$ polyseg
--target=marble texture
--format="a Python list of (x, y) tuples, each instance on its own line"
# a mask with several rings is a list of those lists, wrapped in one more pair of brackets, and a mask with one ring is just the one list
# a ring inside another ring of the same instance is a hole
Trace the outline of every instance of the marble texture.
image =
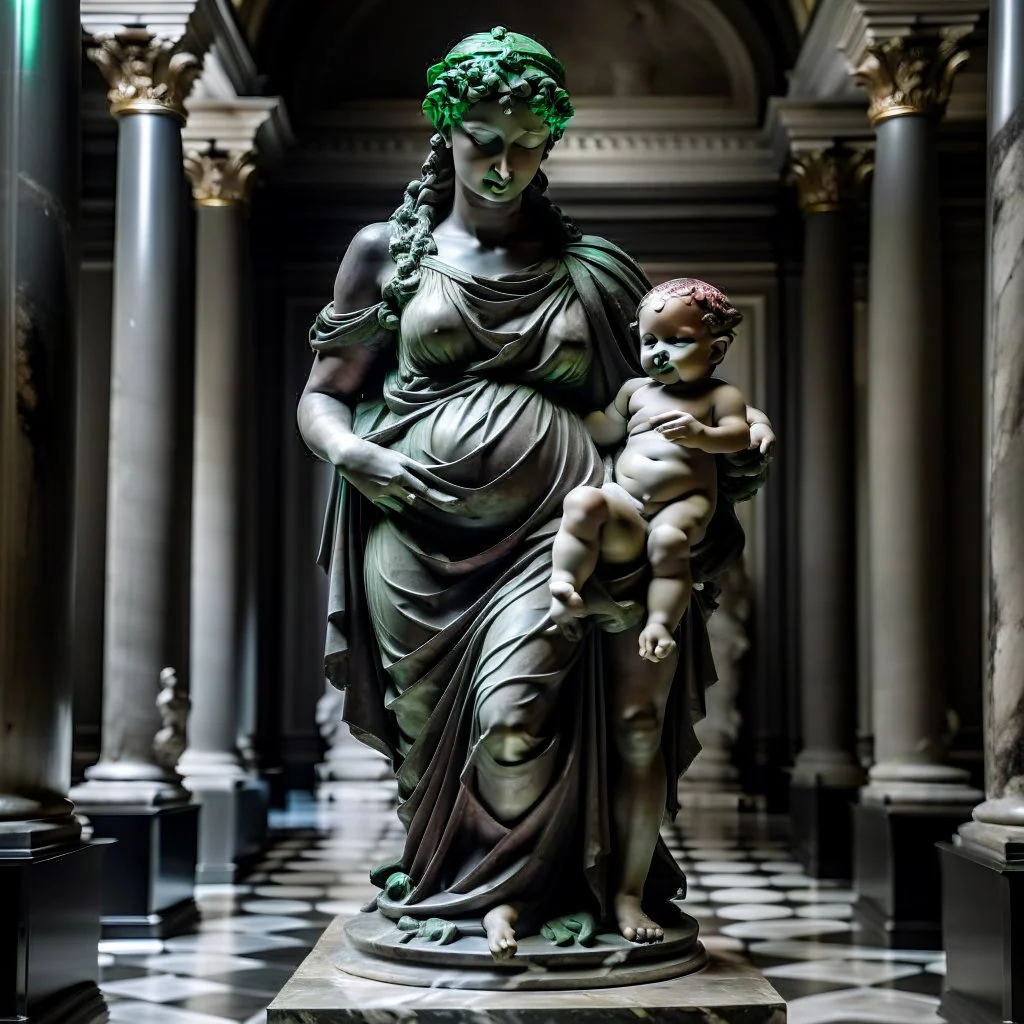
[(414, 1019), (425, 1024), (468, 1020), (534, 1024), (550, 1021), (555, 1010), (560, 1019), (594, 1020), (598, 1015), (602, 1021), (634, 1024), (639, 1016), (653, 1023), (671, 1021), (686, 1024), (708, 1021), (785, 1024), (784, 1002), (756, 969), (720, 964), (684, 979), (627, 988), (612, 988), (583, 992), (506, 993), (405, 987), (359, 979), (339, 971), (331, 961), (344, 941), (342, 919), (335, 921), (268, 1010), (268, 1024), (339, 1024), (356, 1020), (384, 1024)]
[(985, 733), (988, 801), (976, 810), (975, 817), (987, 823), (1024, 827), (1024, 584), (1024, 532), (1021, 528), (1024, 513), (1024, 339), (1021, 326), (1024, 321), (1024, 101), (992, 142), (990, 154), (991, 180), (991, 311), (989, 323), (991, 354), (991, 417), (989, 497), (990, 518), (988, 591), (988, 719)]

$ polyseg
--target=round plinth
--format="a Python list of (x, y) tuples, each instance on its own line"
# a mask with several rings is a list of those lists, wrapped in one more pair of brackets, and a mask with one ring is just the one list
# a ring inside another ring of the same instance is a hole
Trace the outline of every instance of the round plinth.
[(698, 938), (698, 922), (684, 915), (676, 926), (666, 928), (664, 942), (646, 945), (631, 943), (616, 933), (600, 933), (590, 946), (556, 946), (538, 935), (519, 939), (517, 956), (507, 961), (495, 961), (482, 934), (468, 934), (447, 945), (417, 938), (401, 941), (408, 936), (377, 912), (354, 916), (345, 923), (347, 946), (334, 959), (335, 966), (347, 973), (370, 980), (421, 987), (496, 990), (560, 990), (612, 987), (668, 980), (698, 971), (707, 963), (707, 956)]

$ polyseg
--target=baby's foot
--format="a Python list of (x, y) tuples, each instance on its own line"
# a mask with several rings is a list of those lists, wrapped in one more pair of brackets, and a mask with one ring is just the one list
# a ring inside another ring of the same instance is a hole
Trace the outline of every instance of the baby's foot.
[(517, 951), (517, 944), (515, 936), (514, 926), (518, 918), (518, 913), (512, 905), (501, 905), (494, 908), (485, 915), (482, 922), (485, 930), (490, 951), (495, 958), (500, 960), (513, 958)]
[(571, 581), (560, 579), (552, 579), (549, 586), (552, 597), (548, 615), (568, 640), (579, 640), (583, 634), (581, 620), (586, 614), (584, 602)]
[(641, 658), (653, 662), (662, 661), (675, 651), (676, 644), (670, 632), (663, 624), (649, 621), (640, 634), (639, 639), (639, 653)]
[(655, 943), (664, 940), (664, 929), (642, 912), (640, 899), (635, 896), (620, 893), (615, 898), (615, 910), (617, 922), (620, 932), (627, 940), (639, 943)]

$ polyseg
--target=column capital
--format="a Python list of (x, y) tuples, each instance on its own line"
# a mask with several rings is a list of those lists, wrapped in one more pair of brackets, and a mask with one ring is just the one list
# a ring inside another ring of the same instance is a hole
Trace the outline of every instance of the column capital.
[(184, 162), (185, 172), (191, 185), (193, 198), (197, 206), (225, 206), (248, 205), (256, 166), (253, 150), (236, 150), (228, 153), (213, 151), (203, 152), (191, 150), (185, 154)]
[(788, 181), (796, 187), (800, 211), (806, 216), (818, 213), (839, 211), (850, 207), (856, 202), (858, 190), (873, 168), (873, 154), (866, 148), (849, 148), (837, 144), (823, 148), (799, 149), (793, 154)]
[(292, 137), (283, 102), (277, 97), (239, 97), (230, 100), (196, 99), (189, 102), (189, 120), (182, 130), (185, 168), (197, 205), (234, 205), (248, 203), (258, 161), (261, 166), (276, 161)]
[(133, 113), (154, 113), (172, 116), (184, 123), (187, 117), (184, 101), (202, 68), (202, 48), (187, 36), (177, 38), (152, 32), (147, 28), (129, 27), (113, 32), (98, 32), (92, 36), (92, 45), (87, 46), (86, 54), (99, 68), (107, 82), (111, 114), (115, 117)]
[(956, 72), (968, 60), (969, 52), (962, 42), (972, 30), (972, 25), (959, 24), (938, 27), (935, 31), (892, 36), (867, 45), (865, 54), (852, 72), (853, 79), (867, 90), (869, 95), (868, 117), (873, 127), (893, 117), (932, 115), (942, 116), (949, 101)]

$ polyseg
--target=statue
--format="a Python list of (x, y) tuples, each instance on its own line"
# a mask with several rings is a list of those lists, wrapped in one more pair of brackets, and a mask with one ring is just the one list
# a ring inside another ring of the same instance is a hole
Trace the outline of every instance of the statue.
[[(704, 963), (695, 923), (671, 903), (686, 881), (658, 834), (661, 820), (677, 808), (674, 784), (698, 750), (692, 726), (714, 675), (704, 623), (714, 597), (713, 579), (739, 555), (744, 539), (732, 505), (760, 487), (773, 436), (766, 418), (729, 391), (730, 456), (717, 455), (717, 501), (686, 561), (693, 585), (672, 577), (681, 620), (656, 634), (648, 660), (638, 657), (649, 566), (597, 565), (567, 616), (552, 615), (553, 548), (567, 497), (579, 488), (602, 489), (607, 471), (583, 417), (614, 402), (626, 382), (644, 376), (630, 324), (650, 286), (636, 262), (607, 240), (584, 235), (549, 201), (541, 164), (573, 115), (562, 66), (544, 47), (523, 35), (498, 28), (466, 38), (428, 72), (424, 109), (435, 129), (426, 163), (390, 220), (358, 231), (341, 263), (332, 299), (311, 328), (314, 363), (297, 411), (300, 431), (311, 451), (336, 467), (320, 559), (330, 578), (325, 666), (329, 682), (346, 691), (344, 717), (355, 736), (386, 755), (394, 765), (406, 842), (400, 855), (371, 874), (380, 891), (368, 912), (349, 921), (345, 933), (356, 950), (401, 961), (465, 964), (483, 972), (469, 987), (605, 984), (649, 979), (626, 968), (673, 953), (677, 975)], [(545, 981), (528, 967), (564, 952), (587, 956), (593, 946), (599, 967), (592, 980)], [(660, 436), (690, 449), (695, 433), (677, 408)], [(704, 309), (696, 291), (692, 301), (641, 308), (643, 319)], [(609, 973), (605, 961), (612, 948), (623, 965)], [(403, 981), (394, 964), (378, 976)]]
[(153, 753), (158, 764), (170, 771), (174, 771), (187, 745), (187, 721), (190, 709), (190, 699), (184, 689), (179, 686), (175, 670), (169, 666), (160, 671), (160, 688), (156, 701), (161, 721), (161, 727), (153, 739)]

